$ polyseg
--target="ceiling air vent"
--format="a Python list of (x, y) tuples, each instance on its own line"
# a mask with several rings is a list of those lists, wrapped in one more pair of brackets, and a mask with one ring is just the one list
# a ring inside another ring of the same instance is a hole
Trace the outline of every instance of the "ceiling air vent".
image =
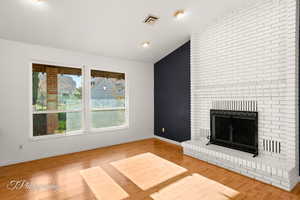
[(149, 15), (149, 16), (145, 18), (144, 23), (147, 24), (152, 25), (156, 23), (159, 19), (159, 18), (152, 15)]

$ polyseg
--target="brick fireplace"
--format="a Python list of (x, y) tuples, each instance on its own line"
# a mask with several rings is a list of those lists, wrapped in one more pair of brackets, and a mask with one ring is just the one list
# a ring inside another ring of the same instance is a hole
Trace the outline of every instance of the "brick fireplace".
[[(287, 190), (291, 190), (298, 181), (299, 174), (298, 143), (298, 82), (298, 72), (296, 60), (297, 55), (296, 50), (296, 0), (255, 0), (219, 19), (207, 27), (206, 31), (199, 33), (196, 30), (191, 39), (191, 116), (192, 140), (183, 143), (184, 153), (197, 158)], [(253, 154), (212, 144), (207, 146), (211, 134), (210, 119), (210, 111), (214, 109), (237, 111), (252, 111), (254, 103), (258, 118), (258, 156), (253, 159)]]
[(211, 109), (210, 112), (210, 131), (209, 142), (207, 145), (213, 144), (226, 147), (228, 148), (235, 149), (249, 153), (253, 154), (253, 158), (254, 157), (258, 156), (258, 112), (243, 111), (223, 110), (219, 110)]

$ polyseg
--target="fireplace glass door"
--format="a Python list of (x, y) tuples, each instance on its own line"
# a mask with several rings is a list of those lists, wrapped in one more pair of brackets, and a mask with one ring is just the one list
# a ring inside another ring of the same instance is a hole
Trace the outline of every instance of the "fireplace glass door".
[(257, 122), (258, 118), (257, 116), (257, 112), (232, 111), (224, 110), (211, 110), (211, 130), (210, 143), (223, 146), (230, 148), (239, 150), (255, 154), (259, 153), (258, 152), (258, 129)]

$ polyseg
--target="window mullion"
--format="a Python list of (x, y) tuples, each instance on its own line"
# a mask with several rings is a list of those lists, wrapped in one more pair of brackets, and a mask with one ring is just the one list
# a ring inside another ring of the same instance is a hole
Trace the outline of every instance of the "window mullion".
[(76, 109), (72, 110), (52, 110), (38, 111), (34, 111), (33, 114), (45, 114), (60, 113), (68, 113), (77, 112), (81, 112), (84, 110), (80, 109)]
[(120, 110), (124, 110), (127, 108), (125, 107), (111, 107), (109, 108), (93, 108), (90, 110), (95, 111), (114, 111), (117, 110), (115, 111)]
[(84, 99), (83, 97), (84, 105), (84, 130), (88, 132), (89, 133), (91, 129), (91, 97), (90, 92), (91, 88), (90, 83), (91, 81), (90, 68), (86, 66), (83, 67), (84, 74), (83, 78), (84, 82)]

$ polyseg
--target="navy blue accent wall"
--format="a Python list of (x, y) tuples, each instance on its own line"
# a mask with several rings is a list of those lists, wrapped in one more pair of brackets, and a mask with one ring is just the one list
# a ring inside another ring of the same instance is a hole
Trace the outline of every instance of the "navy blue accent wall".
[[(159, 61), (154, 66), (154, 111), (155, 123), (154, 127), (155, 135), (179, 142), (190, 140), (191, 136), (190, 115), (190, 42), (188, 42), (177, 49), (170, 54)], [(161, 131), (164, 127), (165, 132)]]

